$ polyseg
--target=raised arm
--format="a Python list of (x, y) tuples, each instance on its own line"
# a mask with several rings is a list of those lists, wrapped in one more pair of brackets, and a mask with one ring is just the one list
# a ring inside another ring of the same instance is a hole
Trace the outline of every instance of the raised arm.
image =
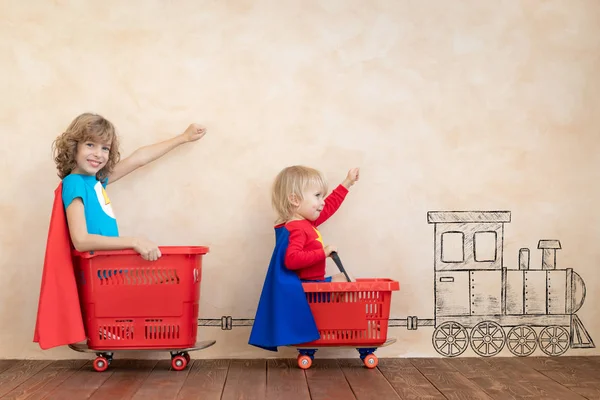
[(161, 157), (180, 145), (186, 143), (199, 140), (206, 134), (206, 129), (200, 125), (196, 124), (191, 124), (183, 133), (164, 141), (142, 147), (136, 150), (128, 157), (118, 162), (109, 176), (108, 183), (113, 183), (123, 177), (139, 168), (144, 166)]
[(354, 168), (349, 171), (345, 180), (333, 190), (331, 194), (325, 199), (325, 205), (319, 217), (314, 221), (313, 225), (318, 226), (326, 221), (338, 210), (345, 198), (350, 188), (359, 178), (359, 168)]

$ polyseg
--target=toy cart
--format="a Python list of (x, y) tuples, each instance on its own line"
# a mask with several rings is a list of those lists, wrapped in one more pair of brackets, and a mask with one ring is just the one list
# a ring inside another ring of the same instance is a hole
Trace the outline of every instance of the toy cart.
[[(374, 352), (377, 348), (394, 343), (396, 339), (387, 339), (387, 333), (392, 291), (399, 291), (399, 282), (388, 279), (357, 279), (356, 282), (333, 282), (303, 283), (303, 287), (321, 337), (315, 341), (292, 346), (298, 349), (299, 353), (297, 360), (299, 368), (306, 369), (310, 368), (317, 348), (332, 347), (351, 347), (357, 349), (365, 366), (369, 368), (376, 368), (378, 360)], [(336, 253), (331, 255), (342, 272), (346, 273)]]
[(212, 346), (216, 341), (196, 342), (202, 263), (202, 256), (209, 252), (207, 247), (160, 246), (162, 256), (156, 261), (146, 261), (134, 250), (78, 252), (73, 252), (77, 282), (88, 345), (71, 345), (72, 350), (97, 353), (92, 367), (98, 372), (105, 371), (111, 362), (115, 350), (141, 350), (170, 351), (173, 369), (179, 371), (185, 369), (190, 360), (188, 352)]

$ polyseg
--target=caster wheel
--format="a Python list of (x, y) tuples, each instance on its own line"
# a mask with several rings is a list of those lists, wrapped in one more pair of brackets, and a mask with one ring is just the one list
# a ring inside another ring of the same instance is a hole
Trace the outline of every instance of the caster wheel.
[(303, 369), (307, 369), (311, 367), (312, 363), (312, 358), (306, 355), (300, 355), (297, 357), (297, 361), (299, 368)]
[(109, 363), (107, 359), (101, 356), (98, 356), (93, 362), (93, 367), (95, 371), (100, 372), (107, 370)]
[(191, 359), (190, 355), (187, 352), (182, 354), (185, 359), (186, 359), (188, 365), (190, 363)]
[(184, 356), (179, 355), (172, 358), (172, 360), (171, 365), (174, 370), (179, 371), (184, 370), (187, 365), (188, 362)]
[(370, 369), (376, 368), (378, 364), (378, 357), (373, 354), (368, 354), (363, 360), (363, 362), (366, 367)]

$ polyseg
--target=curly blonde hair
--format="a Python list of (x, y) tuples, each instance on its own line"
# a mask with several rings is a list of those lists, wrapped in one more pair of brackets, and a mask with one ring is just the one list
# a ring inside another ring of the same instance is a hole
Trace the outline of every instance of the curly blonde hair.
[(321, 172), (313, 168), (297, 165), (284, 168), (279, 172), (272, 186), (272, 194), (271, 198), (272, 204), (278, 215), (277, 223), (286, 223), (292, 218), (297, 207), (292, 204), (291, 199), (292, 195), (296, 195), (299, 200), (303, 200), (303, 193), (309, 186), (314, 185), (318, 187), (322, 190), (324, 195), (327, 193), (328, 187), (327, 181)]
[(71, 173), (76, 167), (76, 157), (79, 143), (87, 141), (98, 141), (103, 143), (110, 144), (110, 149), (107, 163), (96, 175), (97, 179), (102, 181), (108, 177), (120, 159), (119, 144), (115, 128), (112, 123), (100, 115), (91, 113), (83, 113), (75, 118), (64, 132), (56, 138), (52, 145), (54, 160), (57, 166), (58, 172), (58, 176), (62, 179)]

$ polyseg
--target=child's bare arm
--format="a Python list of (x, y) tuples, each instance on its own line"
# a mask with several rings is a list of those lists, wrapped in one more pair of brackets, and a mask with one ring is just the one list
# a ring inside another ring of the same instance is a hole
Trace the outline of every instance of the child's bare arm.
[(84, 210), (84, 204), (80, 198), (75, 198), (71, 203), (66, 210), (66, 214), (71, 240), (76, 250), (82, 252), (96, 250), (110, 250), (133, 249), (139, 253), (146, 260), (154, 261), (161, 256), (160, 250), (157, 245), (143, 238), (123, 237), (111, 237), (93, 234), (88, 234)]
[(206, 132), (205, 128), (197, 124), (191, 124), (184, 133), (178, 135), (170, 139), (150, 145), (142, 147), (136, 150), (128, 157), (117, 163), (109, 177), (108, 184), (112, 183), (141, 167), (142, 167), (161, 157), (175, 148), (182, 144), (198, 140), (204, 136)]

